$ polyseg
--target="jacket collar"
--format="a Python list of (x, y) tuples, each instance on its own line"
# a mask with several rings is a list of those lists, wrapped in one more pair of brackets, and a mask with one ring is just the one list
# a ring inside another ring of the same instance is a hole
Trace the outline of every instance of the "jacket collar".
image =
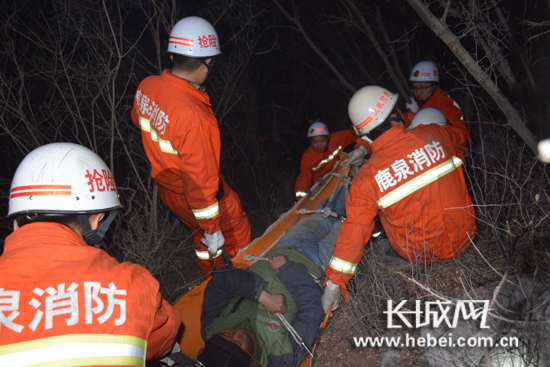
[(426, 106), (428, 105), (430, 101), (434, 100), (439, 99), (439, 97), (445, 93), (438, 85), (434, 91), (434, 92), (432, 95), (422, 106)]
[(44, 222), (27, 224), (10, 234), (5, 241), (5, 253), (15, 249), (29, 245), (33, 245), (42, 244), (46, 246), (51, 243), (54, 244), (58, 244), (62, 241), (63, 244), (68, 244), (78, 246), (83, 246), (88, 247), (84, 240), (77, 235), (73, 230), (66, 226), (58, 223), (45, 223)]
[(376, 139), (373, 142), (371, 146), (372, 148), (373, 153), (380, 149), (387, 144), (391, 143), (391, 141), (393, 141), (395, 137), (405, 132), (406, 131), (404, 127), (398, 126), (394, 126), (385, 132)]
[(200, 92), (205, 92), (206, 90), (206, 88), (190, 80), (183, 78), (180, 77), (173, 74), (172, 73), (171, 69), (165, 69), (163, 72), (164, 75), (166, 72), (166, 76), (170, 78), (171, 77), (179, 79), (184, 81), (190, 84)]

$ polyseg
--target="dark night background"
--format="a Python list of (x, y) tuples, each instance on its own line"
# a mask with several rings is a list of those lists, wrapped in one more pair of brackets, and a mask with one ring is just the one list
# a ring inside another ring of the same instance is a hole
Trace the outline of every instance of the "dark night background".
[[(423, 4), (438, 18), (444, 17), (448, 29), (456, 35), (475, 63), (493, 80), (535, 141), (549, 137), (550, 33), (550, 3), (546, 0), (454, 0), (449, 4), (443, 0), (293, 0), (176, 1), (102, 0), (3, 1), (0, 10), (2, 37), (0, 56), (1, 87), (0, 100), (2, 175), (0, 179), (1, 238), (9, 234), (12, 226), (6, 219), (9, 186), (18, 163), (31, 150), (46, 143), (66, 141), (85, 145), (99, 154), (112, 169), (124, 206), (103, 246), (118, 259), (137, 262), (147, 267), (164, 285), (163, 292), (172, 302), (197, 280), (188, 230), (159, 202), (138, 131), (129, 118), (135, 91), (141, 79), (171, 66), (166, 51), (169, 31), (177, 20), (193, 14), (209, 20), (217, 29), (223, 54), (217, 59), (213, 72), (205, 84), (219, 122), (222, 139), (221, 171), (240, 197), (257, 236), (294, 202), (294, 183), (299, 171), (299, 158), (309, 143), (306, 135), (308, 116), (317, 115), (334, 132), (350, 125), (346, 105), (355, 90), (374, 83), (396, 92), (407, 87), (408, 72), (418, 61), (431, 60), (439, 66), (442, 77), (441, 86), (460, 104), (474, 143), (465, 168), (481, 225), (479, 238), (506, 243), (507, 232), (518, 234), (530, 229), (528, 243), (538, 243), (547, 252), (548, 179), (546, 166), (536, 161), (536, 155), (488, 93), (442, 40), (430, 29), (410, 4), (416, 2)], [(509, 261), (517, 249), (501, 245), (500, 254)], [(524, 260), (526, 269), (534, 266), (531, 260)]]

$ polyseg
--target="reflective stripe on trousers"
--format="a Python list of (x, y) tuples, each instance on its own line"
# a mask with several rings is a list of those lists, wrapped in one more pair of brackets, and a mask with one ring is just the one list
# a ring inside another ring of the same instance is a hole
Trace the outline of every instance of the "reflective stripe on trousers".
[[(211, 255), (210, 251), (203, 251), (195, 250), (197, 257), (202, 260), (209, 260)], [(211, 258), (215, 258), (218, 257), (222, 254), (222, 250), (221, 249), (217, 251), (217, 253)]]
[(145, 366), (147, 342), (139, 337), (123, 335), (95, 334), (71, 334), (6, 345), (0, 347), (0, 366), (20, 367), (25, 366), (41, 366), (45, 367), (70, 366), (110, 365)]

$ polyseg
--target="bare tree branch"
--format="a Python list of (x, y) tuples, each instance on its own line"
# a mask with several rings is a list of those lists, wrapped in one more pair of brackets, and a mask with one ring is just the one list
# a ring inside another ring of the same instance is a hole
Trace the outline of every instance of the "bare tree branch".
[[(385, 27), (384, 24), (381, 12), (379, 7), (376, 7), (377, 19), (380, 31), (382, 32), (384, 39), (391, 49), (390, 54), (394, 68), (393, 70), (396, 70), (399, 77), (398, 79), (403, 82), (404, 85), (407, 86), (407, 79), (403, 72), (393, 44), (390, 39)], [(401, 82), (397, 87), (402, 89), (400, 89), (401, 96), (404, 98), (407, 103), (410, 103), (410, 98), (407, 88), (402, 88)]]
[(355, 14), (359, 19), (369, 39), (375, 48), (383, 62), (392, 80), (395, 84), (400, 93), (404, 98), (407, 103), (411, 102), (410, 98), (408, 94), (406, 86), (406, 81), (404, 84), (402, 79), (399, 78), (395, 72), (393, 67), (387, 57), (384, 51), (378, 41), (366, 19), (361, 12), (356, 6), (353, 2), (353, 0), (344, 0), (353, 10)]
[(525, 124), (518, 112), (503, 94), (496, 84), (476, 62), (462, 45), (456, 35), (449, 30), (446, 24), (437, 19), (422, 0), (407, 0), (411, 6), (424, 21), (449, 48), (478, 82), (484, 88), (499, 107), (506, 117), (510, 125), (529, 147), (533, 152), (537, 151), (536, 146), (537, 142), (534, 136)]
[(277, 0), (272, 0), (281, 11), (288, 20), (295, 24), (297, 29), (317, 55), (325, 62), (334, 73), (337, 77), (340, 83), (346, 87), (350, 92), (355, 92), (357, 89), (348, 82), (330, 61), (314, 43), (308, 35), (298, 19), (290, 15), (282, 6)]

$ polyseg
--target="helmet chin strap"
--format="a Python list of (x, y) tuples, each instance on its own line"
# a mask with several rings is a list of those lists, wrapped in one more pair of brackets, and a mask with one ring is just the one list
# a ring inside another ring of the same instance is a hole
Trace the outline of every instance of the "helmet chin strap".
[[(385, 120), (391, 123), (392, 122), (401, 123), (404, 125), (406, 125), (402, 115), (395, 107), (394, 109), (390, 114), (390, 116)], [(393, 117), (394, 113), (397, 116)]]
[(198, 61), (207, 67), (209, 74), (210, 74), (214, 65), (215, 57), (210, 57), (210, 59), (211, 59), (209, 64), (205, 62), (206, 61), (202, 59), (198, 59)]
[(98, 229), (92, 230), (89, 222), (87, 214), (79, 214), (78, 218), (83, 231), (83, 238), (86, 243), (91, 246), (95, 245), (101, 242), (105, 234), (112, 222), (116, 216), (117, 212), (116, 210), (112, 210), (109, 214), (107, 218), (103, 221)]
[[(215, 61), (215, 57), (211, 57), (210, 59), (210, 63), (209, 64), (204, 61), (205, 60), (199, 59), (197, 60), (200, 62), (207, 67), (208, 72), (205, 81), (209, 79), (213, 69)], [(203, 83), (204, 85), (204, 82)]]

